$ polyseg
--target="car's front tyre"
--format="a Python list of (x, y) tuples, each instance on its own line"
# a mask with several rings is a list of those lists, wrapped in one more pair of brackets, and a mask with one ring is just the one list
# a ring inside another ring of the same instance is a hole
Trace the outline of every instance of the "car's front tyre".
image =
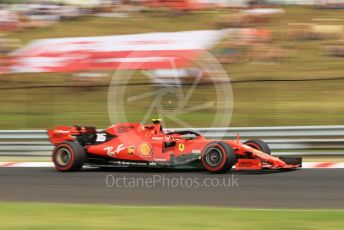
[(249, 140), (243, 143), (246, 145), (250, 146), (252, 148), (256, 149), (265, 153), (269, 155), (271, 155), (271, 151), (267, 143), (259, 139), (255, 139), (253, 140)]
[(203, 167), (208, 171), (212, 173), (224, 173), (228, 171), (234, 166), (236, 162), (236, 158), (233, 150), (231, 146), (224, 142), (212, 142), (205, 146), (205, 147), (203, 151), (202, 150), (202, 155), (201, 159)]

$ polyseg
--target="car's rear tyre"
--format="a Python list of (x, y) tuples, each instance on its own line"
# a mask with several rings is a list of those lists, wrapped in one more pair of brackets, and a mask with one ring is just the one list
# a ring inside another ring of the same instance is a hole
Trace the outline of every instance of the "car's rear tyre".
[(236, 162), (236, 158), (232, 148), (227, 143), (223, 142), (211, 142), (206, 146), (202, 152), (202, 156), (201, 159), (203, 167), (208, 171), (212, 173), (224, 173), (228, 171), (234, 166)]
[(263, 152), (267, 154), (271, 155), (271, 151), (268, 145), (264, 141), (257, 139), (253, 140), (249, 140), (245, 142), (244, 143), (244, 144), (249, 146), (253, 148)]
[(63, 142), (55, 147), (52, 158), (56, 169), (59, 171), (66, 172), (73, 172), (81, 170), (82, 166), (86, 159), (86, 155), (85, 151), (82, 146), (78, 143), (72, 142)]

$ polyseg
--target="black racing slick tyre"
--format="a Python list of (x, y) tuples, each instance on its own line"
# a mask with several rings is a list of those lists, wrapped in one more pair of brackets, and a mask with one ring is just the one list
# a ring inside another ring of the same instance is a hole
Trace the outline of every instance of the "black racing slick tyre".
[(249, 146), (253, 148), (263, 152), (267, 154), (271, 155), (271, 151), (268, 145), (264, 141), (257, 139), (253, 140), (249, 140), (245, 142), (244, 143), (244, 144)]
[(205, 147), (203, 151), (202, 150), (202, 155), (201, 159), (203, 167), (209, 172), (214, 173), (224, 173), (230, 170), (235, 164), (236, 163), (236, 159), (235, 155), (231, 146), (224, 142), (212, 142), (205, 146)]
[(65, 172), (71, 172), (80, 171), (86, 159), (86, 155), (85, 151), (82, 146), (78, 143), (74, 142), (63, 142), (58, 145), (55, 148), (53, 152), (53, 156), (52, 156), (55, 167), (58, 171)]

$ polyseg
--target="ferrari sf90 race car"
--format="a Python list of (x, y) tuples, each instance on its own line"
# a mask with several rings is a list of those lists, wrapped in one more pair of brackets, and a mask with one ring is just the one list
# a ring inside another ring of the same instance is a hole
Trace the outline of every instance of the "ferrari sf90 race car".
[(177, 131), (164, 131), (159, 120), (154, 120), (152, 124), (144, 125), (137, 123), (122, 123), (116, 124), (102, 131), (98, 131), (93, 127), (65, 126), (61, 126), (48, 130), (49, 139), (55, 146), (52, 157), (56, 169), (63, 172), (78, 171), (82, 169), (83, 165), (99, 167), (116, 166), (149, 166), (174, 167), (184, 165), (191, 165), (200, 167), (212, 173), (224, 173), (232, 169), (241, 170), (282, 169), (292, 169), (301, 167), (302, 159), (298, 157), (276, 157), (272, 156), (268, 145), (263, 140), (249, 140), (243, 143), (238, 138), (235, 140), (210, 140), (206, 138), (198, 133), (191, 130)]

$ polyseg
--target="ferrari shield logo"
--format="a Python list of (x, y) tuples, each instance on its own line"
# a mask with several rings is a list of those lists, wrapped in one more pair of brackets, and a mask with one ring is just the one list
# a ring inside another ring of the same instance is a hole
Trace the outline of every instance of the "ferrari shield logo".
[(178, 147), (181, 152), (184, 151), (185, 147), (185, 145), (183, 144), (179, 144)]
[(129, 146), (128, 149), (128, 153), (129, 155), (133, 155), (135, 150), (135, 146)]

